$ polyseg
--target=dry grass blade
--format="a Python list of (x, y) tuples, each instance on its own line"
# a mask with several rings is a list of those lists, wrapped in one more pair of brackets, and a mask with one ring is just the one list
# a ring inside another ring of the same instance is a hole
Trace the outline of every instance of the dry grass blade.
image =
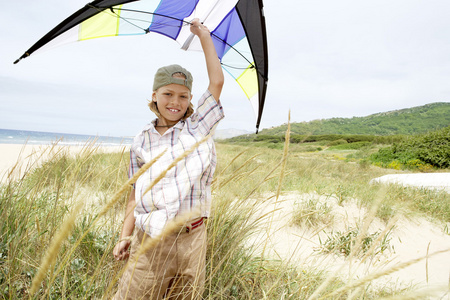
[[(250, 175), (256, 171), (259, 167), (260, 166), (256, 166), (255, 168), (247, 172), (244, 172), (240, 174), (233, 174), (223, 181), (222, 182), (221, 180), (219, 185), (218, 183), (219, 181), (217, 181), (213, 182), (213, 184), (212, 188), (215, 189), (221, 189), (231, 182), (233, 181), (237, 181), (244, 177), (249, 178)], [(237, 173), (237, 172), (238, 171), (234, 172)]]
[[(371, 209), (368, 215), (365, 219), (362, 229), (359, 233), (355, 242), (355, 246), (352, 247), (348, 260), (351, 261), (353, 257), (361, 247), (361, 242), (363, 237), (367, 231), (369, 226), (372, 222), (374, 220), (376, 211), (382, 198), (385, 193), (382, 193), (371, 207)], [(307, 300), (318, 299), (319, 296), (323, 291), (334, 279), (336, 275), (343, 269), (345, 265), (343, 264), (326, 278), (322, 283), (313, 293)], [(347, 286), (352, 284), (350, 282)]]
[(443, 295), (442, 294), (443, 291), (449, 293), (450, 293), (449, 287), (442, 286), (444, 287), (440, 288), (433, 288), (421, 290), (416, 290), (400, 295), (395, 295), (393, 296), (380, 298), (379, 300), (415, 300), (432, 299), (429, 297), (432, 297), (438, 299), (444, 299)]
[(397, 216), (392, 219), (389, 222), (382, 232), (381, 231), (377, 238), (373, 242), (371, 246), (364, 255), (361, 259), (361, 260), (360, 264), (364, 263), (366, 259), (372, 255), (375, 251), (377, 247), (383, 241), (381, 241), (385, 236), (390, 231), (393, 229), (399, 218), (398, 216)]
[(280, 162), (275, 165), (275, 166), (263, 179), (258, 182), (255, 186), (243, 199), (244, 200), (246, 200), (250, 198), (260, 187), (263, 183), (270, 179), (272, 174), (277, 170), (282, 163), (283, 162)]
[[(289, 111), (288, 125), (285, 136), (285, 142), (284, 147), (283, 156), (280, 163), (281, 167), (279, 179), (276, 193), (276, 197), (274, 205), (274, 209), (271, 214), (267, 230), (267, 238), (264, 244), (261, 256), (264, 258), (268, 243), (270, 240), (270, 234), (273, 223), (274, 214), (277, 209), (278, 202), (281, 191), (282, 184), (284, 177), (289, 149), (290, 133), (290, 113)], [(256, 278), (257, 282), (260, 275), (260, 271), (258, 271)], [(252, 289), (251, 295), (253, 295), (254, 287)], [(259, 270), (263, 269), (261, 264), (260, 266)], [(261, 260), (261, 263), (262, 264), (263, 260)]]
[[(65, 262), (69, 260), (75, 250), (80, 244), (81, 242), (86, 236), (94, 226), (98, 220), (110, 210), (120, 199), (123, 193), (130, 189), (131, 185), (135, 183), (139, 177), (155, 163), (165, 152), (164, 150), (162, 153), (149, 162), (145, 164), (124, 184), (122, 186), (115, 194), (109, 202), (105, 204), (100, 212), (88, 228), (83, 234), (77, 241), (72, 248), (71, 252), (65, 257)], [(59, 273), (62, 269), (62, 267), (55, 273)], [(64, 262), (61, 266), (65, 266)]]
[(369, 212), (364, 218), (363, 226), (358, 235), (354, 247), (352, 247), (349, 257), (350, 262), (351, 260), (361, 249), (362, 245), (362, 241), (368, 231), (369, 227), (372, 223), (376, 217), (376, 213), (384, 196), (387, 192), (384, 190), (382, 190), (377, 198), (371, 206)]
[[(31, 153), (25, 157), (22, 157), (24, 153), (27, 146), (27, 140), (22, 147), (19, 153), (16, 161), (14, 165), (8, 170), (3, 174), (9, 182), (12, 182), (16, 176), (15, 175), (19, 178), (23, 179), (25, 175), (35, 167), (37, 167), (40, 161), (41, 161), (48, 155), (53, 154), (54, 157), (61, 153), (63, 149), (57, 147), (58, 141), (44, 148), (45, 149), (36, 152), (34, 148)], [(27, 165), (23, 165), (23, 160), (27, 161)], [(3, 178), (1, 178), (0, 182), (2, 182)]]
[[(107, 289), (105, 294), (108, 295), (111, 291), (114, 285), (117, 281), (132, 263), (135, 269), (139, 256), (153, 248), (165, 237), (172, 234), (179, 232), (182, 227), (190, 220), (194, 219), (200, 215), (200, 211), (194, 209), (194, 211), (183, 214), (168, 222), (161, 233), (161, 234), (154, 238), (147, 238), (148, 236), (144, 234), (141, 244), (137, 253), (136, 252), (136, 257), (133, 261), (129, 260), (124, 266), (119, 274), (117, 274), (116, 279), (111, 282)], [(127, 294), (129, 287), (128, 285)], [(132, 274), (131, 278), (134, 276)]]
[[(220, 176), (223, 175), (228, 168), (241, 156), (246, 152), (248, 151), (248, 149), (244, 149), (246, 150), (242, 151), (234, 157), (222, 171), (216, 176)], [(254, 157), (257, 156), (256, 154)]]
[(277, 202), (281, 191), (282, 183), (283, 180), (285, 175), (286, 165), (288, 156), (290, 139), (290, 126), (291, 128), (290, 119), (290, 112), (289, 110), (288, 123), (288, 124), (285, 136), (285, 141), (283, 154), (281, 168), (276, 196), (276, 200)]
[(30, 291), (30, 294), (33, 295), (38, 291), (40, 284), (44, 278), (46, 273), (56, 261), (57, 255), (61, 246), (63, 242), (69, 235), (73, 229), (78, 212), (81, 210), (83, 203), (79, 203), (72, 212), (69, 216), (64, 222), (59, 230), (53, 239), (45, 255), (43, 258), (38, 272), (33, 279), (32, 284)]
[(212, 133), (209, 134), (204, 137), (199, 141), (193, 145), (190, 149), (186, 150), (183, 154), (178, 157), (162, 172), (161, 173), (149, 186), (144, 193), (145, 194), (149, 192), (161, 179), (165, 177), (166, 173), (172, 168), (176, 166), (178, 162), (179, 162), (186, 157), (191, 153), (201, 144), (205, 142), (210, 138)]
[(425, 268), (426, 274), (426, 281), (428, 284), (429, 280), (428, 264), (429, 262), (428, 258), (430, 243), (431, 245), (431, 241), (430, 241), (427, 246), (427, 248), (426, 255), (427, 253), (426, 264)]
[[(173, 161), (155, 180), (151, 182), (149, 187), (144, 193), (144, 194), (151, 190), (152, 187), (162, 179), (169, 170), (175, 166), (180, 161), (186, 157), (191, 153), (201, 144), (205, 142), (210, 138), (212, 133), (210, 133), (192, 146), (191, 148), (187, 150)], [(165, 153), (165, 151), (156, 158), (147, 164), (149, 164), (151, 164), (146, 168), (144, 170), (145, 164), (124, 186), (124, 187), (128, 186), (136, 181), (152, 164), (158, 159)], [(120, 276), (124, 271), (129, 263), (129, 261), (122, 270), (121, 274), (118, 274), (108, 287), (106, 294), (110, 292), (113, 286)], [(156, 245), (155, 240), (160, 241), (157, 239), (150, 239), (148, 245), (144, 245), (141, 249), (149, 249), (155, 245)], [(167, 232), (171, 230), (171, 226), (169, 222), (164, 229), (161, 236), (164, 236), (168, 234)], [(184, 217), (180, 217), (174, 222), (177, 224), (181, 221), (185, 222)], [(119, 190), (117, 197), (113, 197), (119, 199), (121, 194)], [(110, 203), (115, 203), (114, 198)]]
[(164, 151), (152, 160), (149, 162), (145, 164), (125, 183), (113, 197), (103, 208), (99, 215), (100, 216), (104, 215), (105, 213), (115, 205), (120, 198), (122, 194), (128, 190), (137, 180), (140, 176), (144, 173), (158, 160), (159, 160), (166, 151), (165, 149)]
[(333, 296), (341, 294), (347, 291), (365, 284), (381, 277), (395, 272), (405, 268), (416, 263), (420, 261), (441, 253), (450, 252), (450, 248), (446, 249), (432, 253), (432, 254), (421, 257), (411, 260), (407, 262), (401, 263), (388, 269), (381, 272), (375, 272), (359, 280), (355, 281), (340, 288), (320, 298), (321, 299), (328, 299)]
[(144, 253), (158, 244), (160, 240), (169, 235), (179, 232), (182, 227), (190, 220), (200, 217), (200, 210), (196, 210), (191, 212), (185, 213), (168, 222), (165, 226), (163, 230), (160, 235), (147, 241), (142, 245), (137, 253), (137, 258)]
[[(369, 229), (369, 227), (374, 220), (379, 206), (381, 202), (383, 193), (377, 199), (373, 204), (370, 209), (369, 213), (364, 217), (364, 221), (362, 227), (357, 236), (353, 247), (352, 245), (348, 260), (350, 261), (349, 268), (349, 274), (350, 282), (353, 278), (351, 273), (353, 257), (357, 255), (359, 251), (361, 251), (363, 245), (362, 243), (365, 236)], [(374, 247), (379, 244), (375, 243), (372, 243), (372, 248), (375, 249)], [(384, 237), (380, 233), (379, 238)]]

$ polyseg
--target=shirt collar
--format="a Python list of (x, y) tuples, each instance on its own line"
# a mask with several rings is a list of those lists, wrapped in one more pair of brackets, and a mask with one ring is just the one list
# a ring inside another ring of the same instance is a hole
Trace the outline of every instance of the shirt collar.
[[(155, 118), (155, 119), (150, 122), (152, 123), (147, 124), (143, 129), (142, 131), (146, 131), (151, 130), (157, 132), (155, 127), (157, 120), (157, 118)], [(185, 122), (185, 120), (180, 120), (179, 122), (172, 127), (167, 130), (170, 131), (174, 129), (174, 128), (182, 130), (184, 126)]]

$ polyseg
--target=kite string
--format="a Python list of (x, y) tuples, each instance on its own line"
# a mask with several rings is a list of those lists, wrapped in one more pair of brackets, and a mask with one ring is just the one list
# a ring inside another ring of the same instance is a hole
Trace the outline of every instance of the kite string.
[[(192, 25), (192, 23), (181, 19), (153, 12), (147, 12), (138, 10), (126, 9), (121, 8), (120, 10), (124, 11), (140, 13), (149, 14), (163, 17), (182, 22), (184, 24), (180, 26), (169, 25), (165, 23), (160, 23), (167, 26), (177, 27), (180, 27), (190, 25)], [(250, 62), (246, 57), (231, 45), (215, 34), (211, 32), (211, 35), (224, 43), (229, 47), (235, 51), (245, 59), (251, 66), (251, 68), (256, 68), (254, 64), (255, 63)], [(143, 30), (147, 33), (149, 32), (149, 29), (143, 29), (138, 26), (134, 24), (132, 24), (139, 28)], [(117, 17), (129, 22), (128, 20), (122, 17), (116, 13), (114, 12), (117, 16)], [(246, 68), (241, 68), (244, 69), (248, 69)], [(113, 10), (113, 8), (110, 9)], [(240, 68), (235, 68), (238, 69)]]
[[(148, 20), (141, 20), (146, 21), (152, 24), (159, 24), (167, 26), (175, 27), (179, 27), (183, 26), (192, 25), (192, 23), (181, 19), (165, 15), (152, 12), (148, 12), (137, 10), (118, 8), (109, 7), (110, 11), (118, 18), (139, 29), (146, 33), (150, 32), (149, 28), (143, 28), (130, 21), (130, 19), (124, 18), (114, 10), (119, 10), (123, 11), (140, 13), (154, 15), (163, 17), (182, 22), (184, 25), (178, 26), (171, 25), (164, 23), (149, 22)], [(260, 75), (264, 77), (262, 73), (256, 68), (255, 64), (249, 61), (244, 55), (231, 45), (225, 41), (215, 34), (211, 32), (211, 35), (224, 43), (238, 54), (249, 63), (251, 69), (255, 69)], [(236, 69), (240, 69), (244, 70), (249, 67), (235, 67), (225, 64), (221, 62), (222, 65), (226, 67)], [(91, 4), (87, 4), (87, 6), (95, 9), (101, 12), (103, 12), (108, 8), (102, 9)]]

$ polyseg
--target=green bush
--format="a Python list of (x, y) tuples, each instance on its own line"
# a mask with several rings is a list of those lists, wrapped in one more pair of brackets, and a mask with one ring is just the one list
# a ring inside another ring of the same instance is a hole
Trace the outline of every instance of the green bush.
[(408, 137), (404, 135), (397, 135), (381, 136), (379, 135), (374, 137), (373, 143), (378, 144), (389, 144), (398, 143), (406, 139)]
[(256, 136), (253, 141), (258, 142), (268, 142), (275, 143), (284, 142), (284, 138), (282, 136), (264, 135), (256, 135)]
[(349, 143), (365, 141), (371, 142), (375, 140), (378, 136), (364, 135), (354, 135), (334, 134), (312, 135), (299, 135), (293, 134), (290, 138), (290, 143), (308, 143), (324, 141), (332, 142), (335, 141), (340, 141), (344, 140)]
[(450, 167), (450, 126), (441, 130), (432, 132), (428, 134), (421, 136), (417, 141), (413, 143), (417, 150), (416, 152), (419, 159), (424, 162), (439, 168), (446, 168)]
[(363, 141), (359, 142), (349, 143), (333, 146), (328, 149), (332, 150), (357, 150), (370, 145), (372, 144), (370, 142), (366, 142)]
[(336, 140), (329, 143), (328, 146), (330, 146), (330, 147), (344, 144), (348, 144), (347, 140), (341, 139), (337, 140)]
[(431, 132), (426, 134), (410, 137), (398, 143), (394, 143), (392, 146), (380, 149), (378, 152), (371, 155), (370, 160), (375, 163), (386, 167), (393, 163), (394, 161), (399, 163), (404, 168), (412, 169), (427, 170), (432, 167), (439, 168), (450, 168), (450, 126), (443, 129)]
[[(290, 144), (302, 144), (315, 143), (321, 146), (334, 146), (347, 143), (367, 142), (374, 144), (390, 144), (403, 141), (406, 137), (402, 135), (381, 136), (377, 135), (347, 134), (334, 134), (312, 135), (292, 134), (290, 137)], [(284, 143), (284, 136), (271, 134), (259, 134), (249, 134), (218, 141), (221, 143), (258, 146), (258, 147), (262, 145), (255, 145), (255, 142), (265, 142), (262, 146), (272, 148), (275, 146), (269, 144)], [(362, 144), (357, 144), (350, 149), (359, 148)]]
[(345, 135), (345, 139), (348, 143), (363, 142), (372, 142), (377, 137), (373, 135), (347, 135), (346, 137)]
[(290, 138), (290, 143), (295, 143), (295, 144), (299, 143), (303, 143), (307, 137), (307, 135), (291, 135)]
[[(346, 231), (342, 232), (338, 231), (336, 232), (332, 232), (323, 243), (321, 241), (321, 251), (331, 253), (341, 254), (345, 256), (349, 256), (356, 245), (356, 242), (360, 234), (361, 234), (358, 228), (350, 228)], [(367, 233), (362, 237), (361, 243), (356, 251), (357, 254), (361, 255), (365, 253), (372, 247), (374, 242), (377, 241), (378, 237), (382, 232), (378, 231), (371, 234)], [(391, 238), (390, 236), (390, 232), (387, 232), (383, 237), (379, 243), (375, 246), (374, 254), (376, 255), (384, 253), (385, 251), (391, 249), (390, 242)]]

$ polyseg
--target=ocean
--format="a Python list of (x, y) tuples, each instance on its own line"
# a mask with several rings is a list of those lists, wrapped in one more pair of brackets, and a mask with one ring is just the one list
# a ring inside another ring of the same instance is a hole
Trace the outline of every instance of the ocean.
[(0, 129), (0, 144), (14, 144), (45, 145), (58, 142), (58, 145), (82, 145), (96, 141), (94, 143), (105, 146), (110, 146), (131, 145), (133, 138), (129, 137), (94, 136), (88, 135), (46, 132), (30, 131), (20, 130)]

